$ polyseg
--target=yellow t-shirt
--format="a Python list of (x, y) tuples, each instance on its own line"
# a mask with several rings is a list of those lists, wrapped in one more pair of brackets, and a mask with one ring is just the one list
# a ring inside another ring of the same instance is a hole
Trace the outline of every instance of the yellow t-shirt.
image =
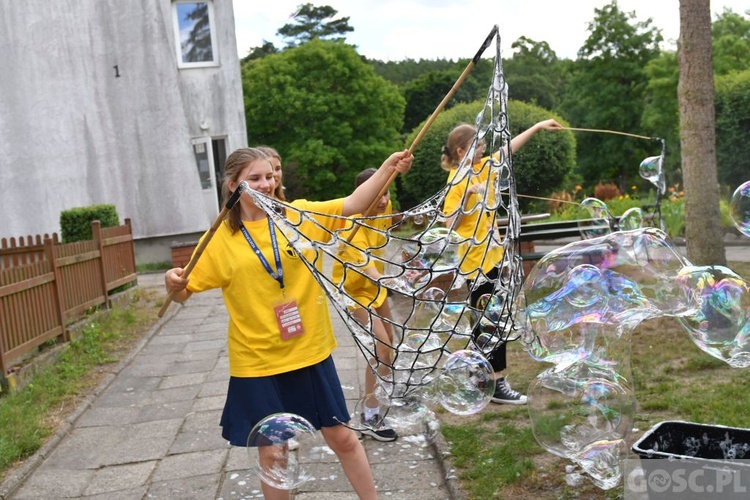
[[(367, 226), (361, 226), (357, 231), (349, 244), (342, 243), (342, 250), (334, 262), (332, 276), (332, 282), (339, 287), (342, 281), (346, 293), (356, 301), (366, 307), (376, 308), (381, 306), (387, 297), (386, 290), (363, 273), (367, 267), (374, 267), (381, 275), (384, 271), (384, 264), (382, 260), (385, 254), (385, 246), (387, 242), (387, 236), (385, 232), (392, 224), (392, 217), (383, 217), (367, 221)], [(348, 268), (344, 280), (344, 268), (341, 261), (357, 264), (364, 264), (367, 260), (368, 253), (371, 257), (370, 261), (363, 267), (354, 269)], [(349, 229), (340, 233), (341, 240), (348, 240), (349, 236), (353, 230), (350, 222)], [(382, 215), (392, 214), (392, 206), (390, 201)]]
[[(459, 224), (453, 228), (461, 237), (468, 238), (466, 255), (460, 267), (462, 273), (466, 275), (467, 279), (474, 279), (480, 269), (487, 274), (502, 258), (504, 253), (496, 228), (496, 215), (494, 211), (478, 208), (484, 196), (473, 192), (469, 197), (469, 201), (462, 206), (468, 209), (470, 213), (463, 215)], [(488, 161), (490, 157), (485, 157), (481, 162), (474, 164), (472, 168), (475, 175), (470, 174), (449, 189), (444, 201), (443, 212), (447, 217), (460, 210), (465, 194), (469, 187), (475, 184), (481, 184), (487, 187), (487, 199), (493, 199), (496, 191), (495, 183), (488, 181), (491, 169)], [(447, 182), (449, 185), (457, 173), (457, 166), (450, 170)]]
[[(194, 293), (221, 287), (229, 318), (228, 342), (230, 375), (236, 377), (259, 377), (288, 372), (315, 364), (326, 359), (337, 345), (333, 332), (325, 293), (281, 232), (276, 230), (285, 288), (283, 295), (279, 284), (266, 270), (241, 231), (233, 233), (225, 221), (218, 229), (195, 266), (189, 278), (188, 290)], [(304, 334), (282, 341), (274, 307), (296, 300), (304, 329)], [(273, 270), (277, 272), (267, 219), (256, 221), (245, 221), (244, 225)], [(341, 220), (332, 217), (314, 216), (322, 228), (309, 221), (303, 222), (297, 229), (312, 241), (328, 241), (332, 231), (341, 227)], [(296, 200), (290, 204), (302, 210), (341, 216), (343, 208), (343, 199), (324, 202)], [(304, 250), (305, 258), (311, 261), (315, 258), (315, 250)], [(290, 211), (290, 218), (294, 218), (294, 212)]]

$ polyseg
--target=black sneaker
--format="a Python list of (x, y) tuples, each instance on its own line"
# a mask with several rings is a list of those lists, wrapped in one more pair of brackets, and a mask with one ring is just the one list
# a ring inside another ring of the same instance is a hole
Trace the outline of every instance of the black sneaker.
[(376, 414), (368, 420), (365, 420), (364, 415), (361, 415), (361, 419), (362, 429), (359, 430), (362, 435), (367, 435), (381, 442), (388, 442), (396, 440), (398, 437), (397, 433), (391, 428), (386, 426), (383, 420), (381, 420), (380, 416)]
[(495, 403), (520, 405), (527, 404), (527, 397), (512, 389), (504, 377), (496, 380), (495, 392), (491, 401)]

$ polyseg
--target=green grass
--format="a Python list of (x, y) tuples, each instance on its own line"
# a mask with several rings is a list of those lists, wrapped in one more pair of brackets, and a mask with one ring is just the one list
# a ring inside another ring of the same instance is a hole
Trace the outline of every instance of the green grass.
[(171, 261), (165, 261), (161, 262), (137, 264), (135, 270), (139, 273), (144, 273), (162, 271), (166, 271), (172, 268), (173, 266)]
[(471, 496), (475, 498), (491, 498), (498, 486), (512, 484), (529, 476), (535, 466), (530, 458), (541, 450), (534, 440), (529, 428), (519, 431), (513, 423), (499, 422), (495, 425), (491, 422), (476, 422), (465, 426), (444, 426), (442, 430), (447, 440), (452, 443), (451, 452), (455, 459), (455, 465), (461, 470), (459, 476), (468, 489)]
[(71, 342), (61, 348), (65, 350), (54, 364), (41, 367), (23, 387), (0, 397), (0, 480), (4, 477), (10, 467), (35, 453), (56, 430), (64, 418), (89, 391), (99, 383), (101, 371), (100, 367), (117, 362), (147, 330), (155, 320), (154, 308), (159, 304), (152, 301), (154, 294), (136, 290), (133, 294), (133, 300), (128, 307), (92, 316)]

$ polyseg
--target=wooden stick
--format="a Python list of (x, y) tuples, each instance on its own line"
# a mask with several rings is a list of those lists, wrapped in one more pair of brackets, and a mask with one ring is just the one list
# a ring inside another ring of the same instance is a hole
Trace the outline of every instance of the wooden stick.
[(659, 139), (657, 138), (651, 137), (634, 134), (629, 133), (610, 130), (602, 129), (575, 128), (571, 127), (562, 127), (566, 130), (588, 132), (595, 132), (615, 134), (650, 140), (655, 139)]
[[(231, 196), (207, 232), (205, 233), (203, 238), (191, 257), (181, 276), (187, 279), (197, 263), (203, 252), (218, 228), (228, 213), (240, 198), (244, 187), (240, 185)], [(170, 292), (165, 302), (158, 313), (158, 317), (162, 317), (173, 300), (174, 292)]]
[[(458, 89), (464, 82), (479, 60), (486, 49), (494, 38), (498, 31), (498, 26), (495, 25), (476, 54), (468, 64), (452, 87), (430, 116), (408, 149), (408, 153), (412, 154), (414, 150), (429, 129), (436, 118), (453, 96)], [(363, 214), (363, 217), (368, 217), (373, 211), (378, 202), (388, 189), (398, 174), (398, 172), (394, 170), (378, 194), (371, 203)], [(361, 225), (355, 225), (352, 231), (347, 238), (347, 242), (351, 242)]]

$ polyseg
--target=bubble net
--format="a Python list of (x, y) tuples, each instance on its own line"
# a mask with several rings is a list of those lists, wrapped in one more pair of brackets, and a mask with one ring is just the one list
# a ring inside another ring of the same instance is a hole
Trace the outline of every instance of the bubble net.
[[(424, 406), (439, 404), (463, 414), (479, 411), (489, 399), (484, 390), (468, 391), (464, 383), (477, 383), (484, 378), (482, 364), (472, 355), (449, 356), (468, 349), (483, 357), (502, 343), (515, 339), (511, 309), (523, 277), (519, 249), (520, 216), (509, 148), (510, 134), (507, 113), (507, 87), (501, 64), (499, 35), (495, 35), (495, 64), (484, 107), (475, 120), (476, 133), (468, 152), (449, 183), (431, 198), (396, 217), (390, 214), (351, 217), (347, 218), (306, 211), (250, 190), (246, 192), (269, 215), (322, 287), (333, 306), (351, 331), (358, 347), (368, 361), (377, 380), (376, 396), (395, 416), (411, 409), (425, 415)], [(453, 213), (443, 213), (443, 201), (452, 188), (477, 184), (482, 184), (478, 203), (465, 209), (462, 203)], [(478, 248), (500, 256), (490, 272), (468, 265), (467, 255)], [(471, 234), (456, 232), (454, 223), (459, 217), (481, 212)], [(481, 143), (486, 146), (488, 155), (478, 169), (470, 160)], [(469, 296), (481, 286), (492, 291), (472, 307)], [(332, 232), (320, 221), (333, 217), (338, 220), (339, 229)], [(383, 338), (375, 333), (381, 327), (393, 332), (392, 338)], [(390, 315), (381, 308), (385, 295), (389, 297)], [(368, 273), (370, 267), (378, 269), (379, 277), (373, 280)], [(313, 239), (308, 235), (325, 231), (326, 238)], [(480, 225), (494, 227), (491, 231), (477, 231)], [(443, 372), (442, 393), (436, 381)]]

